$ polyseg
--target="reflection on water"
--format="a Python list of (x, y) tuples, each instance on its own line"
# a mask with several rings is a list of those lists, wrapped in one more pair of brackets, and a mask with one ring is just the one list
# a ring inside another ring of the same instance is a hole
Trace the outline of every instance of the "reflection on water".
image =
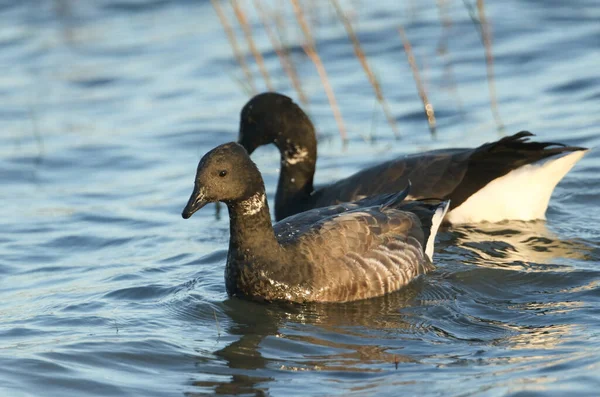
[[(533, 350), (531, 349), (550, 350), (555, 349), (559, 344), (569, 342), (569, 337), (574, 331), (572, 325), (564, 324), (566, 325), (550, 325), (532, 329), (529, 327), (516, 327), (517, 333), (505, 341), (506, 345), (512, 349), (521, 350)], [(538, 306), (535, 310), (537, 315), (542, 315), (540, 309), (551, 312), (553, 304), (546, 304), (544, 305), (533, 305)], [(530, 308), (525, 308), (525, 310), (533, 310)], [(526, 359), (523, 356), (522, 360)]]
[[(441, 231), (436, 252), (436, 270), (401, 291), (380, 298), (346, 304), (266, 305), (226, 297), (223, 274), (229, 235), (227, 217), (216, 218), (210, 209), (184, 223), (179, 214), (188, 197), (198, 159), (215, 145), (236, 139), (240, 108), (248, 99), (237, 81), (243, 78), (210, 1), (103, 0), (98, 2), (52, 1), (0, 1), (0, 180), (0, 396), (29, 396), (334, 395), (520, 395), (524, 393), (594, 395), (598, 390), (600, 270), (599, 152), (593, 149), (558, 186), (550, 203), (547, 222), (464, 225)], [(474, 146), (499, 138), (490, 110), (483, 47), (463, 2), (429, 2), (404, 5), (391, 1), (342, 1), (383, 90), (403, 139), (396, 141), (339, 21), (326, 2), (304, 2), (313, 33), (348, 129), (349, 145), (342, 152), (336, 124), (312, 62), (304, 55), (293, 12), (280, 14), (281, 35), (290, 51), (320, 137), (316, 184), (331, 182), (376, 161), (418, 151), (454, 146)], [(598, 103), (600, 96), (598, 3), (593, 1), (553, 2), (509, 1), (485, 2), (487, 18), (492, 24), (498, 106), (508, 134), (525, 128), (538, 134), (540, 139), (592, 147), (600, 145)], [(431, 138), (397, 28), (401, 23), (411, 43), (429, 99), (435, 107), (437, 135)], [(249, 3), (243, 5), (275, 88), (296, 97)], [(261, 148), (254, 158), (263, 174), (271, 200), (279, 173), (279, 155), (273, 148)], [(287, 2), (264, 2), (264, 7), (284, 11)], [(259, 70), (247, 56), (257, 87)]]
[[(549, 230), (545, 221), (524, 222), (512, 221), (514, 222), (491, 223), (457, 226), (452, 228), (451, 239), (446, 243), (470, 251), (470, 257), (477, 258), (475, 264), (479, 266), (503, 267), (523, 271), (531, 270), (538, 271), (547, 270), (552, 271), (561, 266), (551, 264), (558, 258), (584, 259), (591, 249), (590, 247), (574, 240), (570, 241), (561, 238)], [(564, 271), (567, 266), (563, 266), (560, 270)]]

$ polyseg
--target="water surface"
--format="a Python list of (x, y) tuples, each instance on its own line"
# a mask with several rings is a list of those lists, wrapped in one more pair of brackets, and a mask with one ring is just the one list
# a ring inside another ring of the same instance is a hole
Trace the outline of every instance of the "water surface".
[[(209, 1), (127, 1), (105, 0), (96, 2), (0, 1), (0, 180), (0, 395), (6, 396), (335, 395), (595, 395), (600, 385), (600, 231), (599, 188), (600, 155), (593, 149), (556, 188), (545, 222), (463, 226), (441, 232), (436, 250), (437, 270), (401, 291), (377, 299), (338, 305), (266, 305), (227, 298), (223, 280), (229, 222), (208, 207), (186, 222), (179, 215), (191, 192), (197, 160), (211, 147), (237, 138), (238, 113), (248, 97), (238, 82), (243, 77)], [(491, 113), (482, 41), (462, 2), (443, 2), (442, 16), (452, 23), (444, 28), (436, 2), (346, 2), (344, 7), (351, 15), (371, 64), (380, 80), (403, 138), (395, 140), (339, 22), (324, 4), (308, 13), (314, 34), (349, 130), (350, 145), (343, 152), (335, 122), (313, 65), (302, 53), (301, 42), (290, 8), (285, 13), (285, 33), (310, 104), (308, 108), (320, 135), (317, 183), (336, 180), (380, 159), (441, 147), (474, 146), (526, 128), (542, 139), (592, 147), (599, 146), (600, 102), (600, 4), (592, 0), (562, 1), (510, 0), (485, 4), (493, 32), (497, 97), (504, 130), (499, 131)], [(438, 121), (437, 136), (431, 137), (396, 27), (401, 22), (409, 36)], [(256, 39), (277, 89), (297, 98), (253, 12)], [(260, 148), (255, 155), (272, 199), (278, 172), (278, 155), (274, 148)], [(266, 89), (249, 57), (258, 87)]]

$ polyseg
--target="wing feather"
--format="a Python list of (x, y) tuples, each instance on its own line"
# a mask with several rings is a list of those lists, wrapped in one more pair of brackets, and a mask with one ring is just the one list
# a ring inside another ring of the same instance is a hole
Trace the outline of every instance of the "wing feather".
[(398, 289), (407, 284), (417, 276), (431, 269), (432, 265), (424, 254), (425, 239), (421, 222), (415, 214), (393, 208), (370, 207), (345, 212), (324, 219), (312, 225), (312, 228), (295, 241), (294, 245), (304, 253), (318, 269), (319, 279), (313, 279), (315, 298), (322, 301), (338, 300), (341, 295), (346, 300), (362, 299), (384, 294)]

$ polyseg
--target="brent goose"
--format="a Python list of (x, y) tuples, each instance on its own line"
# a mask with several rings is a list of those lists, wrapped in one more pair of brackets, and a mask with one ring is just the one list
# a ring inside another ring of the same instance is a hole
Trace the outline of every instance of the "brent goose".
[(451, 206), (445, 221), (449, 223), (496, 222), (504, 220), (524, 220), (545, 219), (545, 214), (553, 189), (588, 149), (549, 142), (530, 142), (531, 133), (525, 131), (473, 148), (435, 150), (402, 157), (373, 166), (330, 185), (314, 190), (313, 183), (317, 154), (317, 143), (314, 127), (307, 115), (289, 97), (276, 93), (263, 93), (252, 98), (241, 110), (239, 141), (250, 154), (259, 146), (274, 143), (281, 152), (281, 170), (275, 200), (275, 215), (277, 220), (310, 209), (358, 199), (376, 194), (396, 192), (405, 187), (409, 179), (412, 183), (410, 199), (433, 197), (451, 200)]
[(304, 302), (344, 302), (379, 296), (397, 290), (431, 269), (435, 235), (449, 205), (447, 201), (433, 200), (402, 202), (408, 193), (408, 188), (399, 193), (370, 197), (354, 203), (347, 203), (306, 211), (272, 225), (261, 174), (242, 146), (236, 143), (228, 143), (217, 147), (206, 154), (198, 165), (193, 192), (181, 216), (186, 219), (209, 202), (221, 201), (227, 205), (230, 218), (230, 241), (225, 273), (226, 287), (229, 294), (258, 300)]

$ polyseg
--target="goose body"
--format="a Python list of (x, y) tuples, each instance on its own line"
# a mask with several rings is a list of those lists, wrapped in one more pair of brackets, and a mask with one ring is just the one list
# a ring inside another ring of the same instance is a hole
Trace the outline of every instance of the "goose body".
[(230, 241), (225, 274), (227, 291), (231, 295), (267, 301), (281, 300), (296, 302), (343, 302), (379, 296), (399, 289), (432, 268), (433, 247), (435, 236), (449, 204), (439, 200), (403, 202), (408, 193), (408, 188), (399, 193), (371, 197), (352, 203), (345, 203), (311, 210), (292, 216), (272, 226), (262, 179), (258, 170), (241, 145), (230, 143), (217, 147), (205, 155), (198, 166), (194, 190), (182, 214), (186, 219), (208, 202), (221, 201), (227, 205), (230, 218)]
[(526, 220), (543, 219), (554, 187), (585, 154), (588, 149), (555, 143), (528, 141), (533, 134), (524, 131), (478, 147), (436, 150), (402, 157), (372, 166), (330, 185), (314, 190), (313, 183), (317, 154), (317, 146), (314, 128), (307, 115), (289, 98), (276, 93), (264, 93), (254, 97), (242, 108), (239, 141), (250, 154), (259, 146), (273, 143), (279, 148), (281, 155), (281, 171), (275, 201), (275, 213), (277, 221), (296, 213), (341, 202), (351, 201), (372, 195), (399, 191), (411, 180), (412, 184), (410, 199), (433, 197), (451, 200), (451, 206), (444, 221), (455, 224), (477, 222), (496, 222), (504, 220)]

